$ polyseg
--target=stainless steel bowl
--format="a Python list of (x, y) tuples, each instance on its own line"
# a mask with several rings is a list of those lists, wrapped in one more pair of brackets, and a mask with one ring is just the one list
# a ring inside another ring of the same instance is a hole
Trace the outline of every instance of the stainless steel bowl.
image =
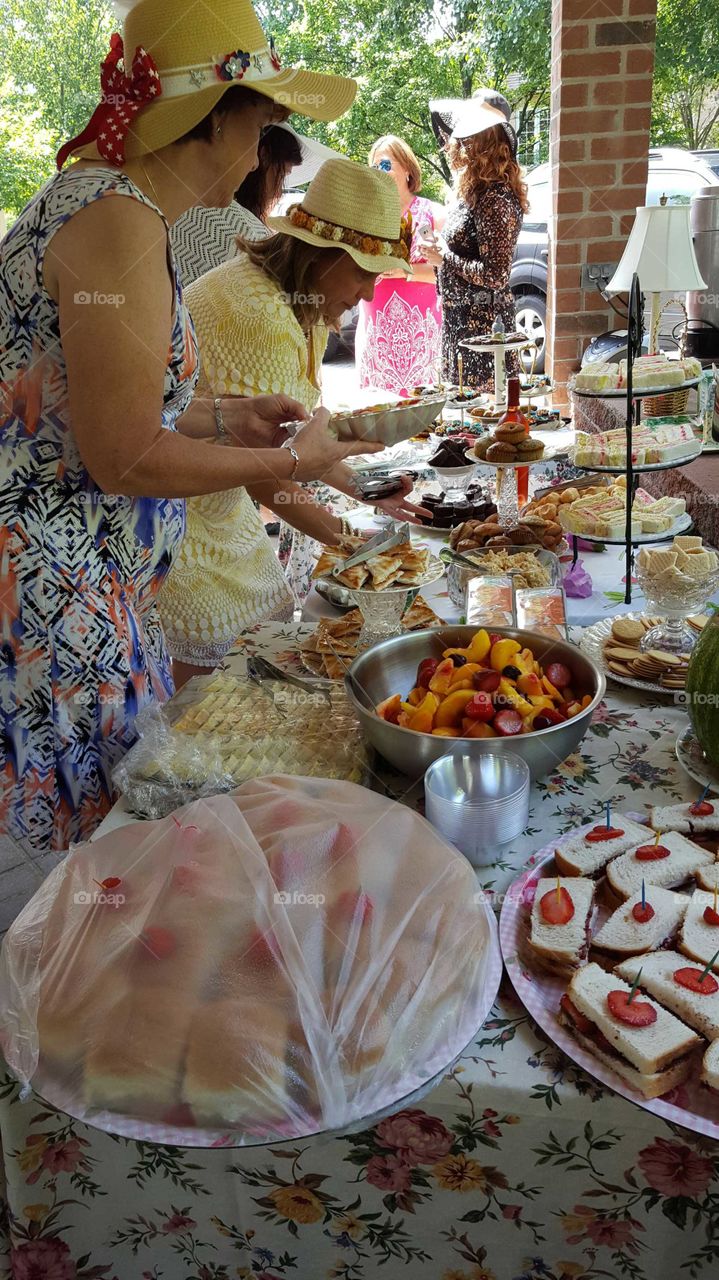
[(417, 781), (432, 762), (461, 745), (462, 750), (473, 756), (505, 750), (516, 754), (526, 761), (534, 779), (550, 773), (579, 746), (588, 728), (594, 711), (605, 695), (606, 681), (598, 665), (574, 645), (533, 632), (511, 628), (496, 628), (497, 633), (516, 640), (531, 649), (543, 667), (554, 660), (565, 663), (575, 675), (574, 688), (578, 694), (591, 693), (592, 701), (582, 712), (564, 723), (531, 733), (502, 738), (474, 739), (440, 737), (403, 728), (380, 719), (374, 709), (377, 703), (398, 692), (406, 696), (414, 685), (418, 664), (425, 657), (438, 656), (446, 647), (466, 647), (477, 630), (475, 626), (448, 626), (406, 634), (376, 644), (354, 660), (345, 679), (347, 694), (362, 724), (366, 738), (388, 762), (405, 775)]

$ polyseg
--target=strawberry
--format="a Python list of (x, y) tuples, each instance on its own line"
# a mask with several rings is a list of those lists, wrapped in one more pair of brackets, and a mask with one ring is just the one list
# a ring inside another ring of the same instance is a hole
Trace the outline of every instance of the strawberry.
[(464, 715), (475, 721), (488, 722), (492, 720), (495, 714), (495, 710), (489, 692), (480, 692), (475, 693), (464, 708)]
[(655, 912), (652, 906), (647, 901), (643, 907), (641, 902), (637, 902), (632, 909), (632, 915), (635, 921), (639, 923), (646, 923), (655, 917)]
[(670, 856), (670, 851), (667, 847), (660, 844), (647, 844), (639, 847), (635, 852), (636, 859), (642, 862), (661, 860)]
[(719, 925), (719, 912), (715, 911), (713, 907), (708, 906), (704, 909), (703, 918), (706, 923), (711, 926), (718, 927)]
[(595, 827), (585, 836), (585, 840), (591, 843), (608, 841), (623, 836), (625, 831), (604, 825), (600, 825)]
[(501, 678), (500, 673), (489, 669), (475, 672), (472, 678), (474, 687), (478, 690), (485, 693), (490, 694), (496, 691), (499, 687)]
[(172, 931), (161, 926), (150, 925), (145, 928), (139, 938), (144, 954), (157, 959), (165, 959), (172, 955), (176, 949), (177, 943), (176, 938)]
[(703, 970), (691, 967), (683, 967), (674, 972), (673, 979), (677, 984), (696, 994), (705, 995), (714, 995), (719, 989), (719, 983), (712, 974), (706, 973), (702, 978)]
[(619, 1021), (629, 1026), (638, 1027), (646, 1027), (654, 1024), (657, 1019), (657, 1013), (654, 1007), (647, 1003), (639, 1000), (635, 996), (628, 1003), (629, 992), (625, 990), (613, 990), (608, 993), (607, 1002), (611, 1014)]
[(715, 811), (713, 805), (706, 801), (697, 801), (689, 806), (689, 813), (694, 816), (709, 816), (713, 815)]
[(522, 719), (518, 712), (513, 710), (502, 710), (497, 713), (493, 721), (493, 725), (499, 735), (506, 736), (512, 736), (521, 733), (523, 725)]
[(549, 680), (557, 689), (561, 689), (567, 686), (571, 683), (571, 673), (564, 663), (555, 662), (550, 664), (546, 669), (546, 675)]
[(591, 1030), (592, 1024), (590, 1020), (576, 1008), (567, 994), (565, 992), (560, 999), (560, 1006), (565, 1013), (576, 1027), (578, 1031), (586, 1034)]
[(573, 918), (575, 911), (573, 901), (567, 889), (562, 886), (559, 890), (555, 888), (545, 893), (540, 901), (540, 911), (545, 922), (552, 925), (565, 925)]

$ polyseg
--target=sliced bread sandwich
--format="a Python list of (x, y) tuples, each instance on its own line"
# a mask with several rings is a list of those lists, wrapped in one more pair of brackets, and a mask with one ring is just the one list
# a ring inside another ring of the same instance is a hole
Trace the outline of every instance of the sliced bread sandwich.
[(719, 1037), (719, 981), (710, 973), (701, 981), (704, 967), (691, 964), (684, 955), (674, 951), (662, 951), (628, 959), (616, 968), (615, 973), (631, 983), (641, 971), (638, 986), (707, 1039), (713, 1040)]
[(713, 862), (710, 864), (704, 864), (695, 871), (695, 879), (699, 888), (712, 893), (712, 899), (715, 885), (719, 888), (719, 862)]
[(568, 876), (593, 876), (601, 872), (609, 861), (635, 846), (653, 838), (652, 829), (641, 825), (622, 815), (616, 815), (608, 832), (605, 824), (600, 823), (583, 835), (573, 837), (555, 850), (555, 863), (560, 874)]
[(654, 807), (650, 810), (651, 824), (656, 831), (675, 830), (686, 834), (719, 832), (719, 799), (716, 804), (705, 800), (660, 807)]
[(615, 910), (591, 940), (592, 956), (601, 963), (606, 959), (613, 964), (626, 957), (654, 950), (671, 944), (683, 919), (690, 901), (689, 897), (655, 885), (645, 886), (645, 906), (642, 908), (642, 890), (638, 890)]
[(714, 1090), (719, 1091), (719, 1039), (712, 1042), (705, 1052), (702, 1064), (701, 1077), (702, 1082)]
[(647, 1098), (658, 1097), (680, 1084), (690, 1072), (694, 1053), (702, 1043), (699, 1037), (664, 1008), (642, 997), (636, 997), (627, 1005), (631, 987), (615, 974), (606, 973), (599, 965), (591, 963), (577, 970), (560, 1005), (559, 1020), (585, 1049)]
[(588, 955), (590, 919), (593, 907), (595, 881), (586, 878), (571, 877), (539, 880), (532, 908), (531, 919), (530, 945), (539, 966), (549, 973), (568, 976), (582, 964), (586, 963)]
[[(679, 949), (683, 954), (705, 965), (709, 963), (719, 950), (719, 913), (715, 912), (714, 905), (715, 898), (713, 893), (697, 890), (691, 897), (680, 934)], [(719, 959), (713, 963), (713, 969), (719, 973)]]
[(656, 845), (654, 836), (647, 842), (630, 850), (611, 862), (607, 868), (607, 883), (610, 889), (617, 897), (626, 899), (634, 894), (641, 886), (642, 878), (647, 885), (653, 884), (668, 888), (676, 888), (692, 877), (700, 867), (713, 863), (713, 856), (681, 834), (674, 832), (664, 832)]

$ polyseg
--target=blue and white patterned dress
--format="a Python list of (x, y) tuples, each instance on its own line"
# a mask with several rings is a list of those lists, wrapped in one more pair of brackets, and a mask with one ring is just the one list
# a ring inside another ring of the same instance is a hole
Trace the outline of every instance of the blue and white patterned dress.
[[(113, 803), (111, 769), (134, 741), (134, 716), (148, 701), (165, 699), (172, 690), (170, 666), (154, 602), (184, 533), (184, 500), (104, 495), (84, 467), (72, 430), (57, 307), (43, 283), (43, 258), (54, 233), (79, 210), (96, 200), (113, 196), (135, 199), (161, 212), (122, 172), (99, 168), (72, 168), (53, 177), (30, 202), (0, 245), (0, 729), (4, 743), (0, 767), (0, 830), (44, 850), (87, 838)], [(176, 307), (165, 377), (162, 425), (171, 429), (192, 398), (198, 372), (195, 336), (175, 272)]]

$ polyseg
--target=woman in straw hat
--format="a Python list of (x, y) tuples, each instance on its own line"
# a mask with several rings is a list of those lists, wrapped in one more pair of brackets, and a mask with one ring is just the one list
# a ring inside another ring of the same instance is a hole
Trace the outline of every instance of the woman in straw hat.
[[(515, 305), (508, 281), (523, 214), (528, 207), (527, 194), (516, 158), (516, 136), (503, 111), (478, 99), (468, 99), (447, 121), (453, 128), (445, 149), (454, 178), (454, 201), (448, 209), (443, 233), (425, 253), (428, 261), (437, 267), (443, 312), (443, 378), (455, 384), (458, 379), (458, 342), (465, 337), (490, 332), (496, 316), (502, 317), (507, 333), (515, 329)], [(463, 362), (465, 382), (483, 389), (492, 383), (493, 356), (465, 350)], [(513, 352), (509, 363), (518, 369)]]
[(360, 304), (356, 346), (361, 385), (377, 387), (401, 394), (410, 394), (414, 386), (439, 382), (441, 371), (441, 307), (437, 295), (434, 271), (424, 256), (424, 240), (442, 227), (445, 213), (441, 205), (419, 195), (422, 182), (419, 161), (407, 143), (395, 135), (385, 135), (375, 143), (369, 155), (369, 166), (388, 173), (397, 187), (403, 215), (411, 217), (412, 237), (410, 260), (412, 271), (410, 278), (387, 272), (379, 281), (372, 302)]
[[(44, 850), (87, 837), (113, 802), (112, 767), (133, 741), (135, 715), (146, 703), (172, 692), (170, 666), (154, 601), (183, 536), (185, 497), (249, 482), (313, 478), (357, 448), (338, 444), (327, 431), (324, 410), (287, 447), (273, 448), (278, 422), (303, 413), (297, 401), (276, 394), (253, 401), (192, 398), (197, 376), (196, 343), (168, 244), (168, 226), (191, 204), (226, 205), (255, 161), (261, 128), (293, 108), (318, 119), (333, 119), (351, 105), (355, 83), (302, 70), (283, 69), (248, 0), (204, 0), (201, 6), (142, 0), (126, 16), (124, 42), (115, 34), (101, 72), (102, 100), (83, 133), (60, 149), (58, 167), (79, 150), (88, 158), (55, 175), (24, 210), (0, 248), (0, 427), (2, 443), (0, 622), (4, 670), (0, 696), (5, 752), (0, 810), (4, 830)], [(211, 448), (217, 434), (245, 448)]]
[[(324, 164), (299, 205), (293, 206), (285, 217), (269, 218), (273, 238), (245, 244), (243, 253), (200, 278), (187, 292), (200, 348), (208, 395), (286, 393), (311, 410), (320, 398), (319, 373), (328, 333), (343, 311), (372, 295), (377, 275), (385, 270), (409, 272), (409, 235), (402, 225), (397, 191), (388, 176), (340, 158)], [(341, 521), (292, 480), (271, 478), (187, 502), (187, 534), (158, 601), (178, 683), (221, 661), (240, 633), (254, 622), (292, 608), (293, 599), (252, 499), (276, 511), (303, 537), (295, 536), (287, 572), (298, 595), (306, 593), (314, 560), (314, 540), (336, 545), (344, 529)], [(423, 510), (406, 501), (413, 482), (404, 477), (402, 492), (377, 504), (392, 515), (414, 521)], [(323, 481), (346, 494), (357, 494), (351, 471), (340, 464), (328, 467)]]

